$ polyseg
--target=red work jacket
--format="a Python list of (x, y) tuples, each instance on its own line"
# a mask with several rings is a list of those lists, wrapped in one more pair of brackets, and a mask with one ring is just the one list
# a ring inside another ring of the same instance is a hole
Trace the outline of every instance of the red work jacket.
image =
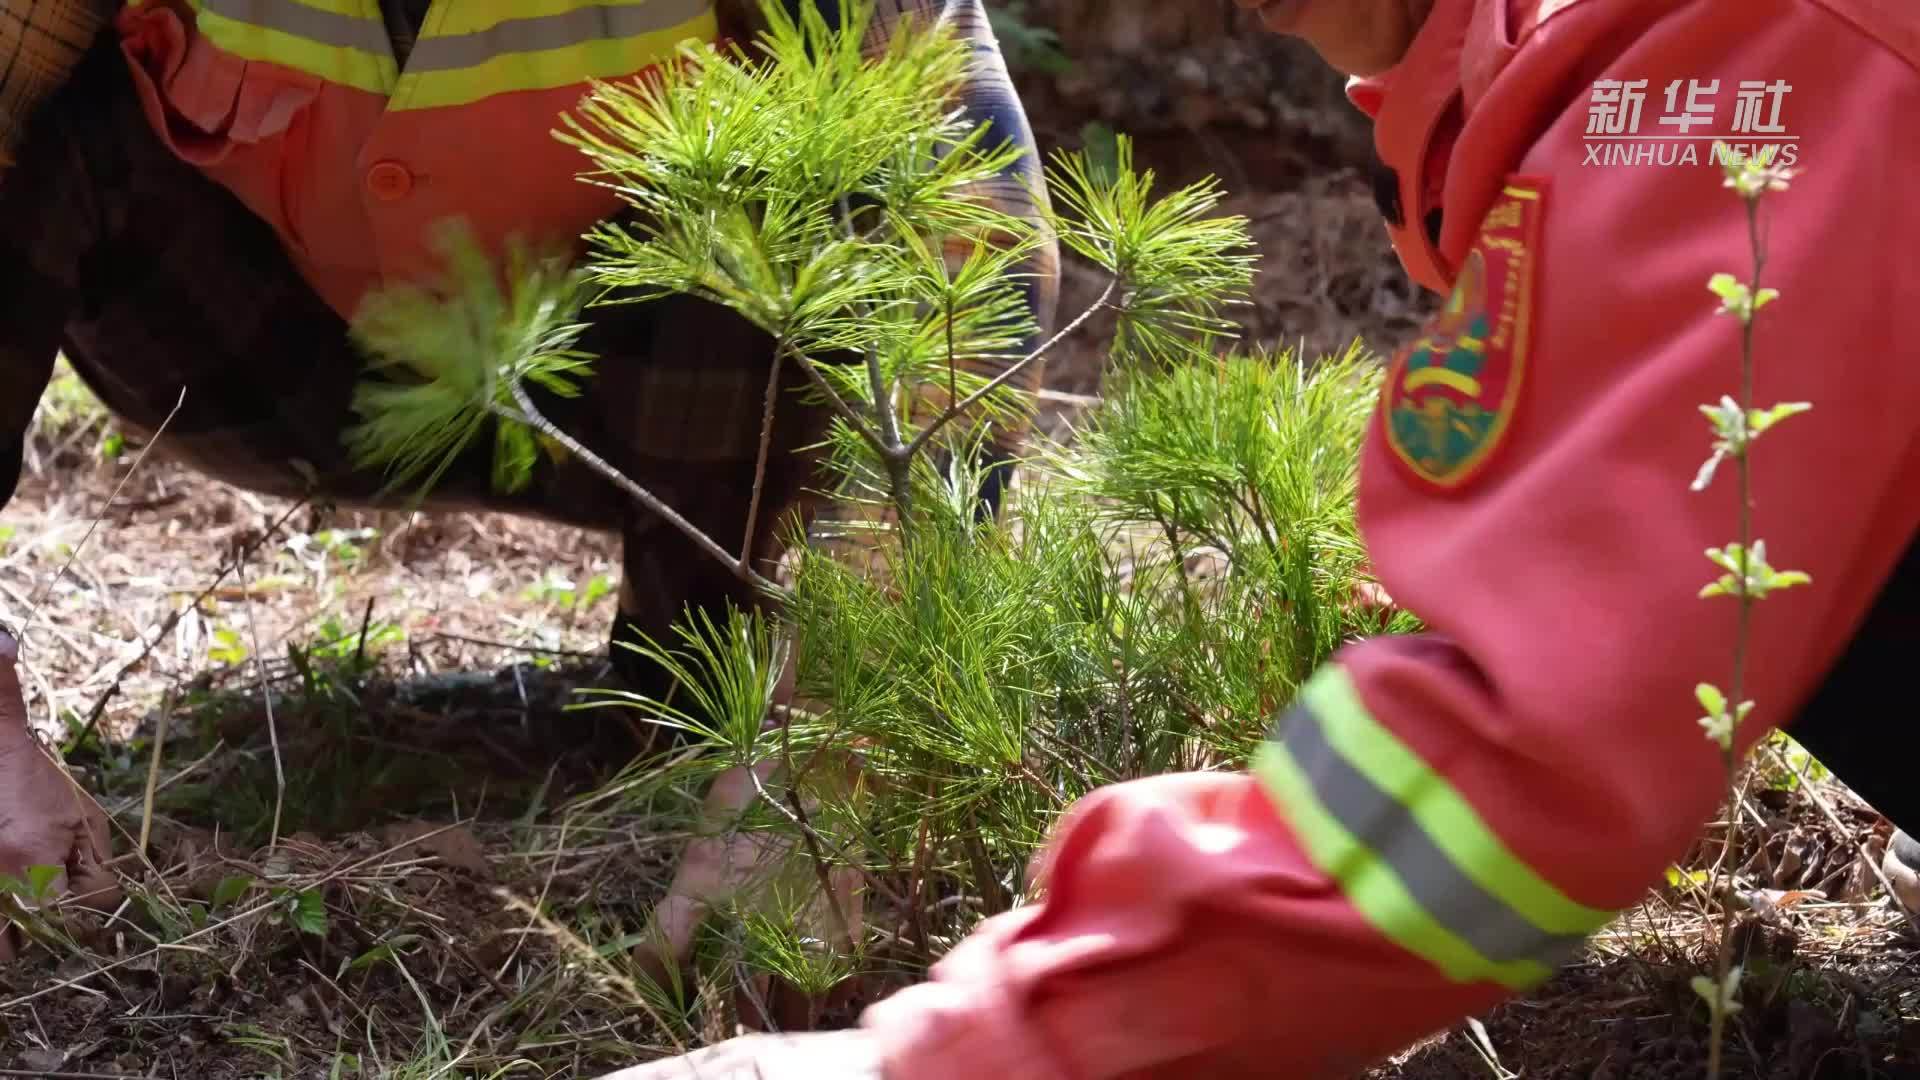
[(1397, 176), (1391, 236), (1411, 276), (1449, 299), (1426, 333), (1389, 364), (1361, 464), (1359, 523), (1384, 588), (1432, 631), (1351, 645), (1308, 683), (1248, 773), (1163, 776), (1101, 790), (1070, 812), (1041, 863), (1044, 899), (986, 923), (918, 985), (874, 1006), (865, 1017), (895, 1080), (1342, 1077), (1543, 979), (1680, 857), (1727, 787), (1719, 749), (1702, 731), (1695, 685), (1729, 680), (1737, 605), (1699, 595), (1720, 572), (1702, 554), (1734, 539), (1738, 513), (1731, 476), (1690, 491), (1713, 440), (1698, 408), (1739, 390), (1740, 329), (1706, 287), (1713, 274), (1750, 268), (1746, 213), (1711, 157), (1712, 140), (1773, 147), (1800, 171), (1790, 190), (1768, 197), (1768, 285), (1781, 291), (1757, 322), (1755, 403), (1812, 402), (1756, 448), (1754, 528), (1775, 566), (1810, 572), (1814, 585), (1768, 596), (1754, 614), (1743, 746), (1790, 719), (1819, 685), (1920, 525), (1914, 416), (1920, 414), (1920, 369), (1906, 324), (1920, 288), (1920, 207), (1910, 183), (1920, 167), (1920, 7), (1900, 0), (1439, 0), (1403, 62), (1353, 95), (1376, 119), (1378, 151)]

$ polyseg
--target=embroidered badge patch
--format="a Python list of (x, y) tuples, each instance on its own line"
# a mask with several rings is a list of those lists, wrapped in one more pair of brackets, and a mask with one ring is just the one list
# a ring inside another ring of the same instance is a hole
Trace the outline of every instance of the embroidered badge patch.
[(1512, 177), (1487, 214), (1480, 235), (1464, 261), (1445, 306), (1420, 338), (1397, 354), (1382, 389), (1381, 410), (1386, 440), (1395, 457), (1419, 480), (1441, 490), (1459, 490), (1485, 470), (1509, 435), (1526, 379), (1537, 277), (1538, 239), (1546, 188), (1544, 179)]

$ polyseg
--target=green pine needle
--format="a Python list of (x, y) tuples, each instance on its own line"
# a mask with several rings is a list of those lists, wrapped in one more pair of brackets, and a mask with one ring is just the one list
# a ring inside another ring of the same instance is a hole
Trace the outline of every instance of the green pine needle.
[(345, 435), (356, 465), (386, 469), (394, 486), (418, 483), (424, 496), (491, 423), (496, 425), (492, 480), (498, 490), (516, 491), (528, 484), (537, 455), (536, 437), (517, 417), (512, 388), (519, 381), (566, 397), (577, 393), (576, 379), (587, 373), (590, 360), (573, 347), (584, 328), (578, 317), (585, 299), (582, 276), (557, 260), (536, 258), (520, 245), (509, 245), (504, 265), (497, 269), (463, 222), (445, 226), (437, 242), (448, 269), (437, 289), (404, 283), (370, 293), (353, 324), (352, 335), (382, 378), (365, 380), (357, 389), (353, 405), (363, 419)]

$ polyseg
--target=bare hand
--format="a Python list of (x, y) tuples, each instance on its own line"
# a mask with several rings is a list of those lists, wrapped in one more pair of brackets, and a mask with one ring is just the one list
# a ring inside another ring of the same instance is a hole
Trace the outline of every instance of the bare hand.
[(866, 1032), (856, 1030), (790, 1035), (748, 1035), (679, 1057), (657, 1061), (604, 1076), (600, 1080), (885, 1080), (877, 1049)]
[[(62, 871), (49, 890), (51, 895), (70, 894), (88, 907), (105, 908), (116, 902), (119, 894), (116, 880), (105, 865), (111, 848), (107, 822), (103, 813), (41, 748), (27, 727), (13, 639), (0, 629), (0, 872), (25, 882), (32, 866), (54, 866)], [(12, 928), (0, 922), (0, 963), (15, 958)]]
[(1355, 588), (1353, 598), (1354, 607), (1359, 611), (1387, 615), (1395, 613), (1398, 609), (1391, 596), (1379, 584), (1372, 582), (1363, 582)]

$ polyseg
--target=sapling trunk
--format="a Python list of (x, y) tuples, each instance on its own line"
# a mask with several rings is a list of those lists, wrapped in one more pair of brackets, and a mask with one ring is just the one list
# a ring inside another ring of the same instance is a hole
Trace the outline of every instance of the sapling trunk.
[[(1715, 983), (1720, 999), (1710, 1013), (1708, 1077), (1717, 1080), (1722, 1075), (1729, 986), (1733, 963), (1732, 895), (1738, 866), (1742, 820), (1740, 805), (1744, 797), (1741, 764), (1733, 741), (1722, 750), (1723, 765), (1728, 776), (1731, 808), (1721, 864), (1722, 882), (1714, 891), (1728, 908), (1716, 954)], [(1754, 596), (1748, 584), (1752, 579), (1752, 475), (1750, 455), (1744, 448), (1735, 458), (1737, 498), (1740, 590), (1736, 593), (1737, 621), (1729, 694), (1732, 703), (1744, 702)], [(1754, 361), (1754, 328), (1751, 316), (1742, 322), (1739, 409), (1743, 418), (1752, 410)], [(1745, 202), (1752, 261), (1748, 290), (1758, 295), (1765, 254), (1758, 232), (1758, 201)]]
[(1710, 549), (1707, 556), (1728, 573), (1702, 591), (1702, 597), (1732, 596), (1738, 605), (1729, 688), (1725, 694), (1703, 683), (1696, 692), (1708, 715), (1700, 721), (1710, 740), (1717, 742), (1727, 779), (1730, 813), (1714, 891), (1724, 908), (1713, 979), (1695, 978), (1694, 988), (1710, 1005), (1708, 1078), (1716, 1080), (1723, 1074), (1728, 1019), (1741, 1008), (1736, 999), (1740, 973), (1733, 955), (1733, 906), (1742, 833), (1740, 807), (1744, 798), (1739, 730), (1753, 704), (1744, 698), (1749, 670), (1753, 604), (1773, 591), (1811, 583), (1804, 572), (1775, 570), (1766, 560), (1763, 540), (1754, 537), (1751, 454), (1754, 442), (1777, 422), (1811, 407), (1804, 403), (1779, 404), (1762, 411), (1754, 407), (1755, 317), (1778, 294), (1760, 284), (1768, 256), (1760, 223), (1760, 202), (1767, 192), (1786, 189), (1789, 173), (1766, 162), (1749, 161), (1716, 143), (1716, 153), (1724, 154), (1728, 187), (1734, 188), (1743, 200), (1751, 263), (1748, 280), (1742, 284), (1726, 273), (1715, 275), (1708, 288), (1723, 299), (1722, 313), (1735, 315), (1741, 323), (1738, 401), (1724, 397), (1720, 406), (1701, 406), (1718, 434), (1713, 457), (1702, 467), (1692, 486), (1697, 491), (1708, 487), (1720, 462), (1732, 458), (1736, 476), (1737, 538), (1726, 550)]

